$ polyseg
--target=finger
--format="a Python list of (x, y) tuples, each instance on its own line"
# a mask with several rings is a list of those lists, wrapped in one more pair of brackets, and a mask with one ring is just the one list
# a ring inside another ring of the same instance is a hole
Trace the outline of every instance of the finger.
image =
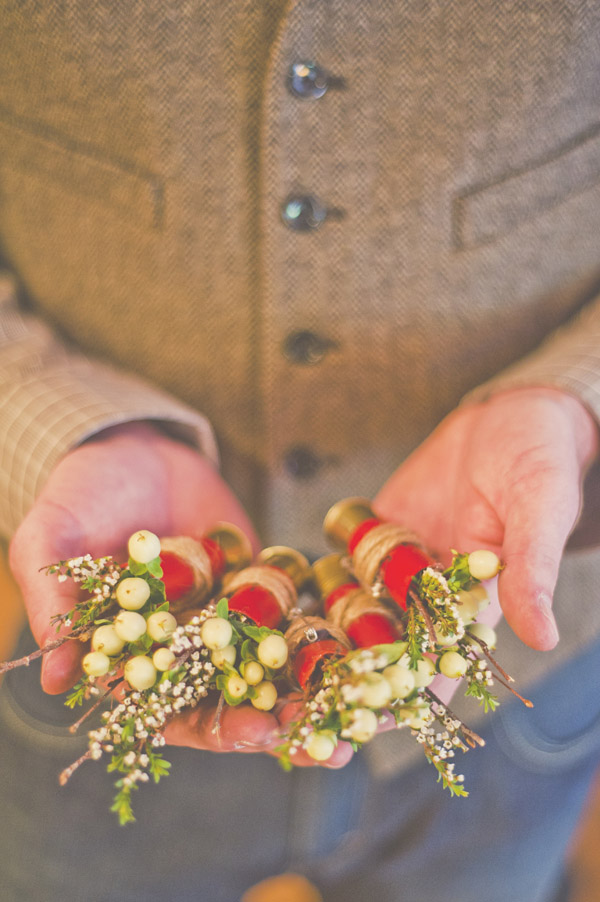
[(271, 749), (278, 739), (278, 721), (272, 714), (259, 711), (250, 706), (226, 707), (221, 711), (218, 728), (216, 725), (217, 707), (206, 707), (202, 705), (192, 711), (179, 715), (170, 722), (163, 733), (168, 744), (218, 752), (255, 752)]
[[(46, 574), (44, 568), (53, 563), (77, 553), (80, 531), (77, 523), (68, 512), (41, 502), (26, 518), (13, 539), (10, 550), (10, 564), (23, 596), (33, 634), (40, 647), (68, 632), (65, 627), (58, 633), (51, 623), (53, 617), (71, 610), (79, 598), (77, 587), (71, 582), (60, 583), (55, 576)], [(42, 687), (47, 693), (54, 694), (66, 691), (81, 674), (80, 661), (85, 652), (83, 644), (75, 639), (44, 655), (42, 665)]]
[(564, 547), (578, 515), (580, 503), (579, 479), (566, 468), (548, 467), (519, 480), (509, 491), (505, 531), (502, 553), (505, 566), (499, 577), (499, 595), (501, 604), (508, 623), (523, 642), (535, 649), (546, 650), (553, 648), (559, 640), (558, 631), (552, 611), (552, 600)]
[[(173, 443), (167, 443), (163, 450), (166, 455), (165, 460), (171, 473), (170, 518), (177, 531), (199, 539), (205, 532), (219, 522), (228, 522), (240, 528), (250, 541), (256, 554), (261, 546), (250, 519), (228, 485), (221, 477), (211, 462), (192, 449), (181, 445), (173, 449)], [(185, 486), (194, 486), (191, 495), (189, 490), (185, 490)]]

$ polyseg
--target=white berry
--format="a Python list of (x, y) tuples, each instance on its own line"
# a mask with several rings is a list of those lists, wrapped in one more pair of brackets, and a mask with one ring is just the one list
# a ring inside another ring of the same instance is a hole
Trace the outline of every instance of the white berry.
[(166, 641), (173, 633), (177, 626), (177, 621), (175, 617), (167, 611), (155, 611), (146, 620), (148, 634), (156, 641), (161, 642)]
[(218, 649), (222, 649), (230, 644), (233, 634), (232, 627), (228, 620), (218, 617), (206, 619), (201, 628), (201, 639), (206, 647), (213, 650)]
[(141, 638), (146, 632), (146, 620), (141, 614), (131, 611), (122, 610), (117, 616), (114, 621), (114, 628), (117, 636), (125, 642), (134, 642)]
[(427, 720), (429, 712), (429, 707), (427, 706), (417, 707), (405, 706), (398, 709), (398, 713), (401, 719), (409, 726), (413, 729), (418, 730), (427, 723)]
[(150, 595), (150, 587), (147, 581), (138, 577), (128, 577), (119, 582), (116, 588), (116, 597), (119, 604), (123, 609), (136, 611), (143, 607)]
[(100, 676), (104, 675), (110, 670), (111, 664), (110, 658), (101, 651), (92, 651), (83, 657), (82, 665), (84, 672), (90, 676)]
[(268, 711), (273, 708), (277, 700), (277, 690), (274, 684), (269, 681), (263, 681), (258, 683), (255, 688), (255, 695), (251, 700), (252, 705), (259, 710)]
[(452, 678), (459, 678), (465, 674), (468, 666), (467, 660), (457, 652), (453, 651), (448, 651), (441, 656), (439, 660), (439, 668), (441, 673), (447, 677)]
[(156, 650), (153, 655), (152, 660), (155, 667), (158, 671), (167, 671), (172, 667), (176, 660), (175, 654), (169, 649), (165, 647), (163, 647)]
[(232, 674), (227, 681), (227, 692), (234, 698), (242, 698), (246, 693), (248, 689), (248, 685), (243, 678), (236, 674)]
[(400, 664), (394, 664), (384, 668), (383, 675), (388, 682), (390, 686), (392, 694), (392, 698), (404, 698), (414, 690), (415, 686), (415, 680), (414, 673)]
[(151, 659), (146, 656), (141, 655), (130, 658), (125, 664), (124, 669), (124, 677), (133, 690), (143, 691), (153, 686), (157, 677), (157, 671)]
[(314, 760), (319, 761), (325, 761), (329, 759), (335, 750), (336, 745), (332, 734), (328, 731), (321, 732), (313, 732), (306, 743), (305, 750), (308, 755)]
[(352, 711), (352, 720), (349, 729), (350, 736), (355, 742), (364, 743), (372, 739), (377, 730), (378, 722), (377, 717), (372, 710), (365, 708), (357, 708)]
[(482, 640), (487, 646), (491, 650), (495, 649), (497, 642), (497, 636), (495, 630), (487, 624), (479, 623), (473, 623), (469, 628), (469, 633)]
[(281, 636), (273, 634), (268, 636), (259, 643), (257, 649), (257, 655), (261, 663), (265, 666), (274, 669), (280, 668), (286, 663), (288, 656), (288, 648), (285, 639)]
[(376, 673), (369, 673), (362, 678), (358, 685), (360, 692), (360, 699), (361, 703), (370, 708), (378, 709), (383, 708), (391, 701), (392, 695), (392, 690), (387, 680), (382, 674)]
[(123, 648), (125, 643), (117, 634), (113, 624), (104, 624), (95, 630), (91, 640), (92, 648), (98, 652), (102, 652), (106, 655), (113, 656), (119, 654)]
[[(430, 685), (436, 674), (436, 670), (434, 662), (429, 658), (426, 657), (418, 662), (416, 669), (410, 668), (415, 684), (415, 688), (424, 688)], [(408, 666), (409, 658), (404, 655), (400, 662), (404, 666)]]
[(264, 679), (264, 669), (261, 664), (255, 661), (249, 661), (245, 663), (243, 670), (243, 676), (249, 685), (258, 685)]
[(128, 550), (130, 558), (139, 563), (146, 564), (158, 557), (160, 553), (161, 547), (159, 538), (153, 533), (147, 530), (140, 530), (131, 536), (128, 543)]
[(211, 660), (214, 665), (220, 669), (224, 669), (225, 665), (233, 666), (235, 663), (237, 654), (235, 646), (231, 645), (228, 645), (221, 649), (216, 649), (211, 652)]
[(493, 552), (488, 550), (483, 549), (472, 552), (468, 557), (468, 567), (472, 577), (479, 580), (487, 580), (492, 578), (497, 575), (501, 565), (499, 557)]
[(471, 623), (483, 609), (489, 605), (489, 597), (485, 589), (482, 585), (475, 585), (471, 590), (460, 590), (457, 595), (457, 605), (460, 617), (464, 624), (467, 625)]
[(457, 638), (454, 632), (444, 633), (439, 623), (434, 624), (434, 628), (436, 639), (436, 644), (440, 646), (447, 647), (456, 644)]

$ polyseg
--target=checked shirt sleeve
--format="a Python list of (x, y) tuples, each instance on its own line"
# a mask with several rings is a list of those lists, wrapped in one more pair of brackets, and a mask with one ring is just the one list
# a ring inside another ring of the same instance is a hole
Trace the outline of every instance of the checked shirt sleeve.
[(600, 423), (600, 296), (586, 305), (580, 312), (563, 326), (555, 331), (533, 352), (472, 391), (466, 396), (465, 401), (481, 401), (501, 391), (519, 387), (546, 386), (563, 389), (581, 400)]
[(32, 504), (56, 462), (68, 451), (101, 430), (113, 425), (136, 420), (152, 420), (168, 429), (170, 433), (196, 447), (216, 462), (217, 450), (212, 430), (207, 420), (191, 408), (139, 378), (71, 350), (39, 319), (22, 312), (17, 301), (13, 279), (0, 272), (0, 531), (8, 537), (12, 534)]

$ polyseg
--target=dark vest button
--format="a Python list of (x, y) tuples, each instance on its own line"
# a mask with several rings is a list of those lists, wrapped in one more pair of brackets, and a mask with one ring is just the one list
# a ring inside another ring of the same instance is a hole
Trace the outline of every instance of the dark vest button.
[(290, 67), (288, 74), (287, 82), (288, 88), (293, 95), (298, 98), (312, 100), (321, 98), (327, 91), (329, 84), (327, 75), (324, 70), (311, 61), (295, 61)]
[(285, 339), (282, 345), (283, 354), (291, 363), (303, 365), (315, 365), (319, 363), (331, 348), (335, 346), (335, 343), (308, 330), (291, 332)]
[(309, 479), (314, 477), (322, 466), (323, 461), (312, 449), (306, 446), (297, 445), (293, 447), (286, 452), (283, 459), (284, 467), (290, 477), (299, 480)]
[(281, 216), (286, 226), (295, 231), (309, 231), (317, 229), (325, 220), (328, 213), (318, 199), (311, 195), (290, 195), (283, 203), (281, 207)]

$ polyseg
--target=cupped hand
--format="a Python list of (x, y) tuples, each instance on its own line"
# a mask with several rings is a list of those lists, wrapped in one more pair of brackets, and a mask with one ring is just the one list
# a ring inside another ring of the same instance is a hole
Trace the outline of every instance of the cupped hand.
[(548, 650), (558, 642), (558, 633), (551, 605), (563, 550), (580, 512), (582, 478), (598, 450), (597, 424), (579, 400), (559, 390), (547, 388), (523, 388), (500, 393), (481, 403), (466, 404), (451, 413), (419, 448), (395, 472), (376, 496), (374, 507), (380, 516), (406, 525), (420, 534), (426, 544), (445, 561), (451, 548), (466, 552), (485, 547), (498, 553), (505, 565), (498, 580), (499, 601), (508, 623), (523, 642), (535, 649)]
[[(218, 521), (231, 522), (241, 528), (257, 549), (258, 545), (251, 523), (236, 498), (207, 459), (190, 447), (169, 438), (148, 423), (134, 423), (108, 430), (67, 454), (54, 469), (38, 499), (14, 536), (10, 549), (10, 563), (23, 595), (34, 637), (41, 646), (57, 636), (50, 623), (52, 616), (70, 610), (78, 599), (77, 587), (69, 582), (62, 583), (42, 572), (47, 565), (90, 552), (94, 558), (106, 554), (124, 555), (129, 535), (142, 527), (163, 536), (180, 534), (199, 537)], [(79, 676), (82, 645), (74, 640), (43, 656), (42, 685), (47, 693), (60, 693), (69, 688)]]

